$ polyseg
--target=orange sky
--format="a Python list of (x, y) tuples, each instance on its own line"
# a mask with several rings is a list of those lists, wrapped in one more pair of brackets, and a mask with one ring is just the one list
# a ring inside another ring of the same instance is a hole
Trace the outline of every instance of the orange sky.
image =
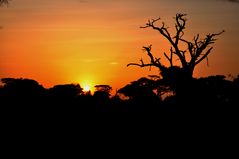
[(203, 35), (207, 33), (218, 32), (224, 29), (227, 32), (220, 36), (218, 41), (214, 45), (215, 47), (209, 57), (210, 66), (208, 68), (205, 62), (202, 62), (195, 71), (195, 76), (203, 76), (219, 74), (230, 74), (237, 75), (239, 72), (239, 41), (237, 36), (239, 35), (239, 3), (222, 0), (181, 0), (180, 3), (176, 0), (120, 0), (116, 1), (110, 0), (22, 0), (12, 0), (8, 8), (4, 7), (0, 8), (0, 26), (2, 26), (0, 33), (0, 78), (7, 77), (21, 77), (35, 79), (46, 87), (50, 87), (57, 84), (72, 83), (78, 83), (83, 84), (88, 83), (92, 85), (101, 84), (109, 84), (115, 89), (120, 88), (132, 81), (144, 76), (158, 73), (157, 68), (150, 72), (148, 68), (143, 69), (135, 67), (126, 68), (126, 65), (131, 62), (137, 62), (144, 54), (141, 47), (145, 45), (153, 44), (153, 49), (156, 55), (168, 50), (167, 43), (155, 31), (148, 29), (139, 29), (139, 26), (144, 25), (149, 18), (156, 18), (160, 16), (168, 25), (173, 27), (173, 17), (177, 12), (188, 13), (188, 23), (187, 37), (190, 39), (195, 34), (199, 33)]

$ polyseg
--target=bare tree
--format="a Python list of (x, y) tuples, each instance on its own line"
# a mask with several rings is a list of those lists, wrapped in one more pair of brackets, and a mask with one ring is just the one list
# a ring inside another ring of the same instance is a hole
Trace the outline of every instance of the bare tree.
[[(192, 41), (189, 41), (184, 38), (184, 31), (186, 28), (186, 17), (185, 19), (186, 14), (176, 14), (175, 21), (175, 29), (176, 31), (174, 36), (169, 32), (169, 28), (165, 26), (165, 24), (163, 21), (161, 26), (156, 26), (156, 22), (160, 21), (160, 18), (156, 19), (149, 20), (147, 24), (140, 28), (151, 28), (157, 31), (171, 44), (170, 53), (168, 54), (164, 52), (163, 54), (165, 58), (169, 61), (170, 66), (168, 67), (162, 64), (159, 57), (155, 57), (152, 53), (152, 45), (148, 46), (144, 46), (143, 48), (146, 52), (149, 58), (150, 62), (146, 64), (141, 58), (140, 63), (130, 63), (126, 66), (131, 66), (133, 65), (141, 67), (151, 67), (153, 66), (159, 68), (160, 71), (163, 78), (169, 78), (180, 77), (184, 79), (192, 79), (194, 70), (197, 65), (205, 59), (206, 59), (211, 52), (213, 48), (211, 45), (216, 41), (215, 37), (223, 33), (224, 30), (218, 33), (209, 34), (208, 33), (204, 39), (200, 39), (199, 33), (194, 37)], [(175, 61), (179, 59), (181, 65), (179, 66), (175, 65)], [(180, 48), (181, 44), (186, 44), (187, 48)]]

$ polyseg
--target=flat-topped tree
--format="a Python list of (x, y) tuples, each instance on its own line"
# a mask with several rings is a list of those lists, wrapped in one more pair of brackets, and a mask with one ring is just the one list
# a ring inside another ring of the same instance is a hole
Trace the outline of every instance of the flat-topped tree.
[[(186, 28), (186, 17), (185, 19), (186, 14), (176, 14), (175, 21), (175, 35), (171, 34), (168, 28), (163, 21), (160, 27), (155, 23), (160, 21), (160, 18), (156, 19), (149, 20), (147, 24), (140, 28), (151, 28), (159, 32), (161, 36), (169, 42), (171, 46), (169, 54), (163, 53), (164, 57), (170, 62), (170, 66), (166, 67), (165, 65), (161, 63), (161, 57), (155, 57), (152, 52), (152, 45), (148, 46), (144, 46), (143, 48), (146, 52), (148, 56), (150, 61), (149, 63), (145, 63), (143, 59), (140, 60), (140, 63), (130, 63), (126, 66), (131, 66), (133, 65), (141, 67), (151, 67), (153, 66), (159, 68), (161, 74), (164, 79), (169, 79), (179, 77), (182, 79), (192, 79), (194, 70), (197, 65), (205, 59), (206, 59), (211, 52), (213, 48), (211, 45), (216, 41), (215, 37), (223, 33), (224, 30), (218, 33), (207, 34), (205, 38), (201, 39), (199, 33), (194, 37), (192, 41), (189, 41), (184, 38), (184, 31)], [(186, 44), (187, 48), (180, 48), (181, 44)], [(179, 66), (175, 64), (176, 60), (181, 61)]]

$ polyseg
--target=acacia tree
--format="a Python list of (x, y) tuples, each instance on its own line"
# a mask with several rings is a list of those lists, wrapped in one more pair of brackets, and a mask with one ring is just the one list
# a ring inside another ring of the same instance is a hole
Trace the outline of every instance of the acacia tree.
[[(180, 77), (182, 79), (192, 79), (194, 70), (197, 65), (205, 59), (206, 59), (211, 52), (213, 48), (211, 45), (216, 41), (215, 37), (223, 33), (224, 30), (218, 33), (207, 34), (205, 38), (201, 39), (199, 33), (194, 37), (192, 41), (189, 41), (184, 38), (184, 31), (186, 28), (186, 17), (185, 19), (186, 14), (176, 14), (175, 21), (175, 31), (176, 29), (175, 36), (171, 34), (168, 28), (163, 21), (160, 27), (155, 23), (161, 20), (160, 18), (156, 19), (149, 20), (147, 24), (141, 28), (151, 28), (159, 32), (161, 36), (169, 42), (171, 46), (169, 54), (163, 53), (164, 57), (170, 62), (170, 66), (166, 67), (165, 65), (161, 63), (161, 57), (155, 57), (152, 52), (152, 45), (143, 47), (143, 50), (146, 51), (150, 61), (149, 63), (145, 63), (143, 59), (140, 60), (140, 63), (130, 63), (126, 66), (133, 66), (131, 65), (142, 67), (153, 67), (151, 66), (157, 67), (160, 71), (163, 78), (169, 80), (176, 77)], [(186, 44), (187, 48), (180, 48), (181, 44)], [(176, 65), (175, 63), (179, 58), (181, 65)]]
[(98, 95), (100, 94), (106, 96), (104, 97), (109, 97), (110, 95), (111, 90), (112, 92), (112, 87), (108, 85), (97, 85), (95, 86), (96, 90), (94, 94), (95, 95), (99, 94)]

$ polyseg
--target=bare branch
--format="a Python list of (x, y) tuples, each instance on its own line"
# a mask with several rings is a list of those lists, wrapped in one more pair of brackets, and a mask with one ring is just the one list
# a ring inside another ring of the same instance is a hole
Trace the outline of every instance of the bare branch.
[(147, 46), (149, 47), (144, 46), (143, 48), (147, 53), (148, 56), (150, 60), (150, 63), (145, 64), (142, 58), (140, 61), (140, 65), (139, 63), (130, 63), (126, 66), (128, 67), (129, 66), (135, 65), (133, 66), (145, 67), (149, 67), (154, 66), (160, 68), (158, 69), (162, 69), (165, 67), (160, 63), (160, 59), (162, 58), (155, 58), (151, 52), (152, 46), (153, 45)]
[(212, 36), (216, 36), (220, 35), (226, 31), (224, 30), (222, 30), (222, 31), (218, 33), (212, 34)]
[[(206, 58), (211, 51), (211, 49), (208, 50), (210, 50), (208, 53), (208, 51), (203, 55), (204, 50), (211, 44), (215, 43), (216, 39), (214, 37), (219, 35), (223, 33), (224, 31), (224, 30), (220, 32), (215, 34), (208, 34), (204, 39), (200, 40), (199, 39), (199, 34), (198, 34), (193, 38), (193, 42), (190, 42), (184, 39), (180, 38), (180, 41), (184, 42), (188, 45), (188, 49), (187, 50), (189, 51), (191, 60), (190, 61), (188, 64), (192, 67), (194, 67), (199, 63)], [(202, 56), (202, 58), (199, 57)]]
[(134, 63), (130, 63), (126, 66), (128, 67), (131, 66), (135, 65), (134, 66), (144, 67), (155, 66), (152, 64), (142, 64)]
[(199, 48), (198, 45), (199, 34), (196, 34), (198, 35), (194, 37), (194, 43), (196, 47), (197, 50)]
[(146, 28), (154, 26), (154, 23), (160, 20), (162, 18), (158, 17), (160, 18), (149, 20), (148, 19), (148, 24), (147, 22), (145, 26), (141, 26), (140, 28)]
[[(204, 39), (200, 39), (200, 38), (199, 34), (193, 37), (192, 41), (189, 41), (183, 38), (184, 34), (184, 30), (186, 27), (186, 23), (187, 19), (185, 18), (186, 14), (176, 14), (175, 21), (175, 27), (176, 31), (175, 36), (171, 36), (170, 32), (163, 21), (160, 26), (156, 25), (157, 22), (161, 20), (160, 18), (148, 20), (148, 21), (145, 26), (139, 28), (151, 28), (154, 30), (158, 31), (171, 45), (170, 52), (170, 57), (169, 54), (164, 53), (164, 57), (169, 61), (170, 65), (169, 69), (173, 67), (174, 67), (173, 61), (174, 63), (176, 59), (181, 61), (181, 67), (175, 66), (175, 68), (177, 67), (183, 70), (181, 72), (188, 72), (186, 73), (189, 78), (192, 77), (195, 66), (205, 59), (206, 59), (208, 63), (208, 56), (213, 48), (211, 45), (212, 44), (217, 40), (215, 37), (221, 35), (224, 31), (224, 30), (218, 33), (208, 34), (206, 35)], [(126, 66), (128, 66), (133, 65), (142, 67), (149, 66), (151, 67), (154, 66), (158, 68), (162, 71), (168, 69), (160, 62), (160, 58), (155, 58), (152, 53), (151, 50), (152, 46), (151, 45), (147, 47), (143, 47), (143, 50), (146, 51), (150, 62), (145, 64), (142, 59), (141, 59), (140, 63), (131, 63)], [(188, 47), (184, 50), (180, 49), (181, 43), (185, 43)]]
[(174, 53), (172, 47), (170, 49), (170, 58), (165, 52), (164, 55), (170, 63), (171, 68), (173, 65), (173, 55)]
[(195, 62), (195, 66), (198, 64), (207, 57), (213, 48), (212, 46), (211, 48), (207, 50), (207, 51), (199, 60)]
[(178, 42), (179, 40), (184, 34), (183, 30), (185, 29), (186, 21), (187, 20), (183, 17), (187, 15), (185, 14), (177, 14), (176, 17), (176, 24), (177, 34), (173, 37), (176, 38), (175, 42), (174, 42), (172, 37), (168, 30), (169, 29), (165, 27), (165, 23), (163, 21), (161, 27), (155, 25), (156, 22), (160, 20), (160, 18), (156, 19), (149, 20), (147, 24), (144, 26), (139, 28), (151, 28), (155, 30), (159, 31), (160, 34), (167, 39), (174, 48), (175, 50), (175, 54), (178, 56), (183, 67), (186, 67), (187, 65), (187, 64), (186, 60), (181, 52), (178, 47)]
[(187, 15), (186, 14), (176, 14), (176, 18), (175, 16), (176, 22), (175, 26), (176, 30), (176, 34), (174, 38), (175, 38), (175, 43), (177, 46), (180, 39), (181, 38), (183, 37), (184, 33), (184, 31), (183, 31), (185, 28), (186, 23), (186, 19), (183, 17)]
[(173, 42), (170, 34), (168, 30), (169, 29), (165, 27), (165, 23), (163, 22), (162, 21), (162, 25), (163, 26), (159, 27), (154, 24), (159, 21), (160, 19), (161, 21), (161, 18), (157, 18), (157, 19), (148, 20), (148, 24), (147, 22), (145, 26), (141, 26), (140, 28), (153, 28), (155, 30), (159, 31), (161, 35), (162, 35), (166, 38), (171, 42)]

